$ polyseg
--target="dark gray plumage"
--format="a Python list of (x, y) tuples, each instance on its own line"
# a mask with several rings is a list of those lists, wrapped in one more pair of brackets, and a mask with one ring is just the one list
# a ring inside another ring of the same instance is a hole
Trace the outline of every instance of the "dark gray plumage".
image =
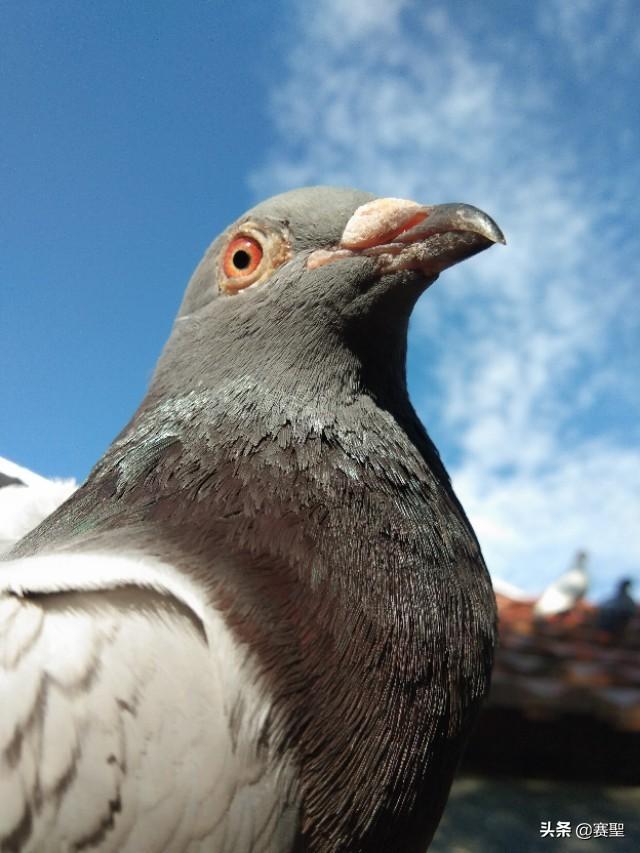
[(25, 485), (21, 479), (8, 475), (0, 471), (0, 488), (16, 485), (24, 486)]
[[(123, 620), (144, 604), (152, 630), (164, 620), (176, 620), (205, 654), (219, 655), (208, 619), (214, 614), (253, 674), (238, 676), (240, 688), (209, 728), (225, 731), (236, 759), (259, 692), (261, 715), (251, 753), (258, 769), (251, 778), (252, 816), (240, 818), (236, 798), (246, 795), (230, 764), (210, 769), (230, 782), (228, 802), (198, 849), (217, 851), (424, 851), (435, 831), (459, 757), (489, 683), (496, 624), (493, 594), (479, 546), (437, 452), (408, 399), (405, 376), (407, 325), (414, 302), (441, 270), (503, 239), (495, 224), (477, 210), (460, 205), (425, 209), (342, 188), (308, 188), (273, 198), (251, 210), (213, 243), (192, 277), (170, 337), (141, 406), (76, 494), (13, 551), (16, 567), (47, 555), (87, 555), (88, 576), (94, 556), (126, 555), (175, 567), (191, 591), (145, 579), (132, 564), (130, 580), (93, 573), (91, 596), (76, 579), (72, 606), (100, 614), (103, 601)], [(119, 779), (118, 807), (100, 818), (99, 850), (106, 850), (139, 789), (126, 786), (126, 767)], [(39, 582), (6, 582), (7, 595), (30, 594), (45, 609), (56, 597)], [(144, 715), (133, 712), (128, 744), (132, 750)], [(24, 809), (34, 825), (39, 804), (27, 798)], [(184, 850), (175, 839), (166, 829), (165, 849)], [(255, 241), (264, 255), (253, 273)], [(21, 839), (27, 850), (31, 833), (23, 822)], [(164, 714), (175, 715), (169, 694)], [(190, 707), (179, 707), (188, 727)], [(195, 785), (184, 801), (200, 796)], [(216, 666), (235, 666), (226, 656)], [(210, 735), (204, 723), (202, 749)], [(145, 646), (137, 656), (154, 654)]]
[(629, 578), (623, 578), (618, 582), (615, 595), (607, 599), (598, 606), (597, 623), (599, 628), (614, 637), (619, 638), (623, 637), (629, 624), (632, 620), (637, 611), (637, 606), (630, 592), (633, 581)]

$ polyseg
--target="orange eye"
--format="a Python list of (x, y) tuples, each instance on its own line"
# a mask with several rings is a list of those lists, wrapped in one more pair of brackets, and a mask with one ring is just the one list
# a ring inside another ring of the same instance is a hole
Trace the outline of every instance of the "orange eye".
[(244, 277), (249, 275), (256, 271), (263, 258), (263, 248), (257, 240), (248, 236), (238, 236), (231, 241), (227, 248), (224, 256), (223, 267), (225, 273), (229, 278)]

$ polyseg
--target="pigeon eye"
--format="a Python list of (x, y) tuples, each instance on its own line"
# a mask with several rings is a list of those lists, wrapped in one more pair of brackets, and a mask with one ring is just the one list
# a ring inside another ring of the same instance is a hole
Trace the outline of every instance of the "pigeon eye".
[(288, 234), (284, 228), (280, 229), (245, 220), (233, 230), (221, 252), (217, 264), (217, 276), (219, 292), (229, 295), (234, 295), (266, 282), (279, 267), (291, 258), (291, 246)]
[(229, 278), (248, 277), (258, 269), (263, 257), (263, 248), (257, 240), (249, 236), (241, 235), (232, 240), (226, 250), (223, 263), (224, 272)]

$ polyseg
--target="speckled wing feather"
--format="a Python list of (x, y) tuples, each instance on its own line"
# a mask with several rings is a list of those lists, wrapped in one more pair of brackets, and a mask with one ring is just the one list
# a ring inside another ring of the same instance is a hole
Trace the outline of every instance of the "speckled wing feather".
[(287, 772), (282, 762), (272, 761), (266, 735), (268, 710), (247, 656), (235, 646), (220, 617), (201, 606), (198, 591), (165, 566), (126, 558), (75, 554), (35, 557), (1, 566), (0, 578), (0, 850), (39, 853), (78, 850), (148, 853), (211, 851), (217, 853), (271, 853), (290, 850), (296, 818), (288, 819)]

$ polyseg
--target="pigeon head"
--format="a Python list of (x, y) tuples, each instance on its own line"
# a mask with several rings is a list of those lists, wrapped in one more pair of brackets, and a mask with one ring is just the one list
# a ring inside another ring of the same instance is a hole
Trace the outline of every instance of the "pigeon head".
[(427, 206), (401, 199), (381, 198), (357, 190), (313, 186), (278, 195), (249, 210), (212, 243), (189, 283), (170, 340), (159, 363), (150, 392), (152, 396), (165, 396), (204, 386), (218, 387), (240, 374), (280, 387), (294, 383), (319, 394), (318, 377), (331, 384), (335, 396), (335, 384), (380, 387), (402, 384), (408, 318), (418, 297), (446, 268), (498, 242), (505, 242), (501, 232), (488, 216), (476, 208), (462, 204)]

